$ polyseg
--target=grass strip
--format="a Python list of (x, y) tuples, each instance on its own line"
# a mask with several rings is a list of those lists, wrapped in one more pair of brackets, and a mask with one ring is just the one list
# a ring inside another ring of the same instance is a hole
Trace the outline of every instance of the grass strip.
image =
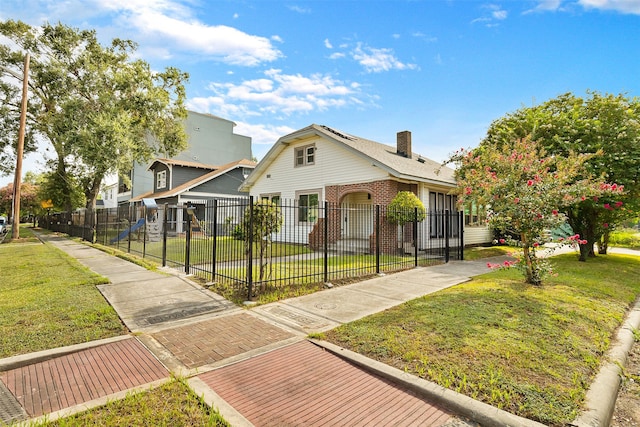
[(101, 407), (51, 422), (45, 422), (37, 425), (51, 427), (108, 426), (203, 426), (230, 427), (218, 412), (208, 407), (182, 380), (174, 380), (157, 388), (143, 392), (129, 395), (122, 400), (112, 401)]
[(640, 269), (640, 257), (617, 255), (600, 256), (585, 263), (577, 262), (574, 254), (553, 257), (552, 262), (558, 275), (541, 287), (526, 286), (516, 271), (496, 271), (476, 278), (472, 281), (406, 303), (397, 307), (339, 327), (325, 334), (325, 339), (438, 384), (521, 416), (555, 426), (567, 425), (578, 414), (585, 394), (600, 366), (614, 332), (620, 325), (629, 306), (640, 295), (640, 285), (637, 274)]
[(27, 245), (21, 244), (2, 244), (0, 248), (0, 259), (2, 259), (2, 271), (0, 283), (0, 357), (5, 357), (85, 342), (119, 335), (127, 332), (114, 310), (104, 299), (95, 285), (109, 282), (106, 278), (96, 274), (65, 253), (48, 244)]

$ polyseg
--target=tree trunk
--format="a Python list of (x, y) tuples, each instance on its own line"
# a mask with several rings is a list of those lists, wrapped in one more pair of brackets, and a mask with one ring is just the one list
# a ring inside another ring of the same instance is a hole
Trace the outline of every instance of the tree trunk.
[(63, 197), (62, 204), (66, 212), (71, 212), (73, 209), (72, 190), (68, 175), (66, 171), (66, 165), (63, 158), (59, 158), (57, 163), (56, 170), (57, 175), (56, 180), (59, 183), (63, 190)]
[(606, 229), (598, 243), (598, 254), (605, 255), (607, 254), (609, 241), (610, 234), (608, 229)]
[(85, 188), (86, 206), (87, 209), (95, 209), (98, 195), (99, 194), (100, 186), (104, 176), (104, 174), (95, 174), (92, 180), (87, 188)]
[(584, 262), (586, 262), (589, 255), (590, 249), (590, 244), (588, 243), (586, 244), (580, 244), (579, 247), (580, 252), (579, 261)]

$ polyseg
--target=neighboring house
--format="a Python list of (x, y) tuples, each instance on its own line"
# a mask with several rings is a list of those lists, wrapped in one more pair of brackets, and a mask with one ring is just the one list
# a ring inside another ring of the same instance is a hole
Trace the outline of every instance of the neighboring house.
[[(410, 131), (405, 131), (397, 133), (397, 145), (393, 147), (345, 133), (326, 126), (313, 124), (279, 139), (245, 181), (239, 190), (248, 191), (253, 197), (278, 201), (291, 200), (307, 209), (299, 209), (296, 217), (285, 220), (284, 228), (299, 228), (293, 235), (307, 236), (311, 233), (318, 233), (316, 225), (325, 219), (306, 216), (303, 212), (318, 212), (312, 208), (325, 201), (337, 206), (360, 205), (388, 205), (399, 191), (411, 191), (419, 197), (428, 211), (456, 210), (457, 197), (451, 193), (456, 186), (453, 170), (413, 152)], [(361, 224), (367, 221), (357, 218), (348, 218), (350, 212), (346, 209), (343, 214), (345, 218), (336, 219), (341, 222), (339, 239), (371, 239), (372, 230), (362, 226), (351, 228), (349, 224)], [(490, 232), (485, 225), (465, 228), (465, 245), (491, 242)], [(440, 237), (433, 233), (437, 224), (422, 228), (421, 240)]]
[[(235, 126), (234, 122), (216, 116), (188, 111), (188, 115), (185, 121), (185, 129), (188, 139), (188, 147), (182, 152), (171, 159), (201, 165), (225, 165), (235, 161), (252, 158), (251, 143), (251, 137), (234, 134), (233, 130)], [(126, 185), (120, 180), (118, 187), (118, 204), (126, 203), (133, 199), (139, 200), (141, 195), (148, 193), (157, 188), (156, 178), (150, 166), (156, 164), (156, 158), (149, 163), (143, 164), (137, 162), (129, 173), (130, 185)], [(159, 153), (157, 158), (167, 158), (163, 154)]]
[[(153, 189), (130, 200), (132, 204), (139, 204), (144, 201), (152, 199), (155, 205), (189, 205), (194, 207), (196, 219), (210, 221), (210, 218), (206, 218), (207, 212), (205, 208), (206, 202), (213, 199), (223, 200), (228, 199), (236, 199), (247, 195), (238, 191), (239, 186), (256, 166), (256, 162), (245, 159), (234, 161), (221, 166), (215, 166), (202, 163), (160, 158), (154, 161), (149, 168), (153, 179)], [(170, 211), (168, 221), (181, 223), (183, 211), (179, 209)], [(223, 224), (224, 218), (220, 218), (219, 224)]]
[(117, 197), (118, 197), (118, 182), (113, 182), (102, 186), (100, 193), (99, 199), (97, 202), (97, 207), (109, 208), (113, 208), (117, 207), (118, 203)]

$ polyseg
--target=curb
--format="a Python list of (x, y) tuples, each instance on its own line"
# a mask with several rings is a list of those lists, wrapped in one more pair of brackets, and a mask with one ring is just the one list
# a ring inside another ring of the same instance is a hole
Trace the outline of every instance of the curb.
[(518, 416), (476, 400), (398, 369), (343, 348), (328, 342), (314, 339), (307, 339), (312, 343), (354, 364), (406, 388), (448, 409), (455, 415), (465, 417), (480, 424), (484, 427), (544, 427), (544, 424)]
[(596, 376), (585, 396), (585, 409), (570, 425), (576, 427), (602, 427), (609, 426), (614, 410), (619, 390), (622, 380), (621, 376), (623, 367), (626, 366), (627, 357), (635, 341), (633, 331), (640, 327), (640, 298), (631, 309), (625, 321), (618, 331), (614, 346), (607, 352), (606, 361)]
[(131, 338), (133, 335), (121, 335), (114, 337), (108, 338), (62, 347), (14, 356), (2, 359), (0, 359), (0, 372), (19, 368), (36, 363), (41, 362), (87, 349)]

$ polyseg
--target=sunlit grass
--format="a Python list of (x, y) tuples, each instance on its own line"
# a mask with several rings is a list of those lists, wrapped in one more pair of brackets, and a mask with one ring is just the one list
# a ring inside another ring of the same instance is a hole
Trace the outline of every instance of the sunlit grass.
[(97, 275), (63, 252), (48, 244), (27, 245), (18, 243), (0, 245), (1, 272), (0, 289), (0, 357), (4, 357), (90, 341), (119, 335), (127, 332), (112, 307), (107, 303), (94, 285), (109, 282), (106, 278)]
[(526, 286), (516, 271), (498, 271), (478, 277), (474, 280), (407, 303), (403, 305), (340, 327), (326, 334), (328, 340), (513, 413), (551, 425), (566, 425), (577, 415), (585, 393), (598, 370), (615, 330), (621, 323), (627, 309), (640, 293), (640, 285), (637, 274), (640, 269), (640, 257), (616, 255), (601, 256), (584, 263), (577, 262), (574, 255), (562, 255), (551, 260), (560, 274), (541, 287)]
[(52, 422), (44, 422), (37, 426), (58, 427), (102, 426), (198, 426), (229, 427), (229, 425), (216, 410), (210, 408), (197, 396), (189, 388), (183, 381), (175, 380), (149, 391), (128, 395), (125, 399), (109, 402), (107, 405)]

